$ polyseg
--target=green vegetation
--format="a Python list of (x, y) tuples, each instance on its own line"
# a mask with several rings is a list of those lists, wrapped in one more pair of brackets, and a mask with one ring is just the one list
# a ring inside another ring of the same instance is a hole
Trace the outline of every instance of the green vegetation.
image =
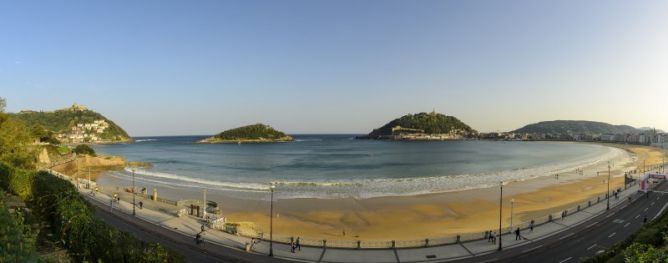
[(76, 146), (73, 151), (77, 154), (83, 155), (96, 156), (96, 153), (90, 146), (83, 144)]
[[(413, 114), (409, 114), (394, 120), (375, 130), (368, 134), (367, 138), (379, 138), (393, 135), (398, 132), (405, 133), (443, 134), (455, 133), (464, 137), (473, 137), (477, 135), (477, 131), (472, 128), (455, 117), (433, 112), (431, 113), (424, 113)], [(401, 127), (401, 129), (397, 129), (397, 127)]]
[(258, 123), (256, 124), (245, 126), (224, 131), (217, 135), (200, 141), (200, 143), (225, 143), (248, 142), (274, 142), (291, 141), (294, 139), (282, 132), (278, 131), (267, 125)]
[(546, 121), (528, 125), (514, 131), (515, 133), (542, 134), (576, 135), (599, 136), (603, 134), (621, 134), (636, 133), (640, 131), (628, 125), (613, 125), (601, 122), (583, 121), (561, 120), (555, 121)]
[(74, 107), (48, 112), (24, 111), (13, 115), (20, 119), (30, 127), (40, 127), (56, 134), (61, 133), (66, 133), (78, 124), (92, 123), (97, 120), (103, 120), (109, 124), (109, 127), (105, 129), (103, 133), (98, 136), (102, 139), (112, 141), (126, 141), (131, 137), (119, 126), (99, 113), (86, 109), (79, 109)]
[(584, 262), (593, 263), (597, 263), (610, 262), (614, 263), (631, 262), (636, 263), (664, 262), (668, 262), (668, 213), (664, 212), (659, 218), (643, 226), (641, 229), (624, 240), (619, 242), (608, 249), (603, 253), (588, 259)]
[[(92, 206), (85, 201), (71, 183), (46, 172), (34, 170), (35, 154), (32, 143), (38, 138), (14, 115), (9, 115), (2, 112), (4, 105), (0, 105), (0, 262), (33, 262), (54, 260), (48, 255), (39, 255), (54, 249), (61, 251), (65, 248), (70, 261), (77, 262), (181, 262), (184, 258), (158, 244), (151, 244), (143, 242), (131, 235), (113, 228), (96, 218)], [(29, 209), (11, 209), (5, 202), (5, 190)], [(0, 104), (4, 104), (4, 100), (0, 98)]]

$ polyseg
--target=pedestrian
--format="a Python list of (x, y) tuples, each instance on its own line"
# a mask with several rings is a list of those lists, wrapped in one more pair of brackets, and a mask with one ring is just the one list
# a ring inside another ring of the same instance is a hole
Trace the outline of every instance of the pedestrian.
[(494, 240), (493, 233), (490, 229), (488, 237), (488, 242), (493, 242)]
[(489, 231), (486, 230), (484, 233), (484, 237), (486, 240), (487, 238), (489, 243), (489, 232)]
[(530, 222), (530, 227), (529, 225), (530, 229), (530, 232), (533, 232), (535, 220), (534, 222), (533, 218)]
[(201, 226), (201, 232), (204, 232), (205, 230), (205, 226), (203, 223)]
[(519, 227), (515, 230), (516, 238), (515, 240), (521, 240), (520, 229)]
[(646, 223), (647, 223), (648, 219), (646, 214), (643, 219), (643, 224)]
[(296, 242), (296, 246), (299, 251), (301, 251), (300, 237), (297, 237)]
[(294, 242), (291, 242), (291, 253), (295, 253), (295, 250), (296, 246)]
[(139, 203), (139, 208), (142, 209), (143, 209), (143, 203), (141, 200)]
[(496, 243), (496, 238), (497, 240), (496, 232), (493, 232), (492, 235), (492, 240), (495, 245)]

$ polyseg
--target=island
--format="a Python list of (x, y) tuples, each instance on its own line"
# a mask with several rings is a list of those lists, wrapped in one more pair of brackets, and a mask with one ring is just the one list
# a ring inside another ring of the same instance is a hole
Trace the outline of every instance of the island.
[(428, 113), (424, 112), (416, 114), (409, 114), (393, 120), (365, 136), (356, 137), (359, 139), (392, 140), (440, 141), (451, 140), (461, 140), (477, 138), (478, 132), (455, 117), (434, 112)]
[(263, 143), (286, 142), (293, 141), (292, 137), (285, 134), (284, 132), (278, 131), (268, 125), (257, 123), (258, 124), (249, 125), (224, 131), (214, 136), (203, 139), (197, 142), (198, 143), (212, 144), (219, 143)]

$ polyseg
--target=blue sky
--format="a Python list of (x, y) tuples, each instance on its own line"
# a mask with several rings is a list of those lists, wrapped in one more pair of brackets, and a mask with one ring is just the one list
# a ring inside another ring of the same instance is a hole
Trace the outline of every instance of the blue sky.
[(291, 133), (364, 133), (404, 114), (435, 110), (461, 119), (480, 131), (506, 131), (537, 121), (560, 119), (583, 119), (668, 129), (668, 1), (308, 1), (4, 1), (0, 3), (0, 96), (7, 99), (9, 112), (24, 109), (53, 110), (78, 102), (104, 114), (125, 128), (133, 136), (156, 135), (210, 134), (245, 124), (264, 122)]

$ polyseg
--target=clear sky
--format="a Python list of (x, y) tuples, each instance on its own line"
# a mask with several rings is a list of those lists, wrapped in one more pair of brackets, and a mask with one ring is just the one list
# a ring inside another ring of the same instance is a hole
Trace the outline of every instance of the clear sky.
[(583, 119), (668, 129), (668, 1), (349, 1), (343, 0), (331, 1), (85, 1), (0, 1), (0, 96), (7, 99), (9, 112), (24, 109), (51, 110), (77, 103), (84, 104), (114, 120), (134, 136), (159, 135), (211, 134), (240, 125), (263, 122), (290, 133), (364, 133), (404, 114), (433, 110), (455, 116), (481, 131), (507, 131), (538, 121), (560, 119)]

